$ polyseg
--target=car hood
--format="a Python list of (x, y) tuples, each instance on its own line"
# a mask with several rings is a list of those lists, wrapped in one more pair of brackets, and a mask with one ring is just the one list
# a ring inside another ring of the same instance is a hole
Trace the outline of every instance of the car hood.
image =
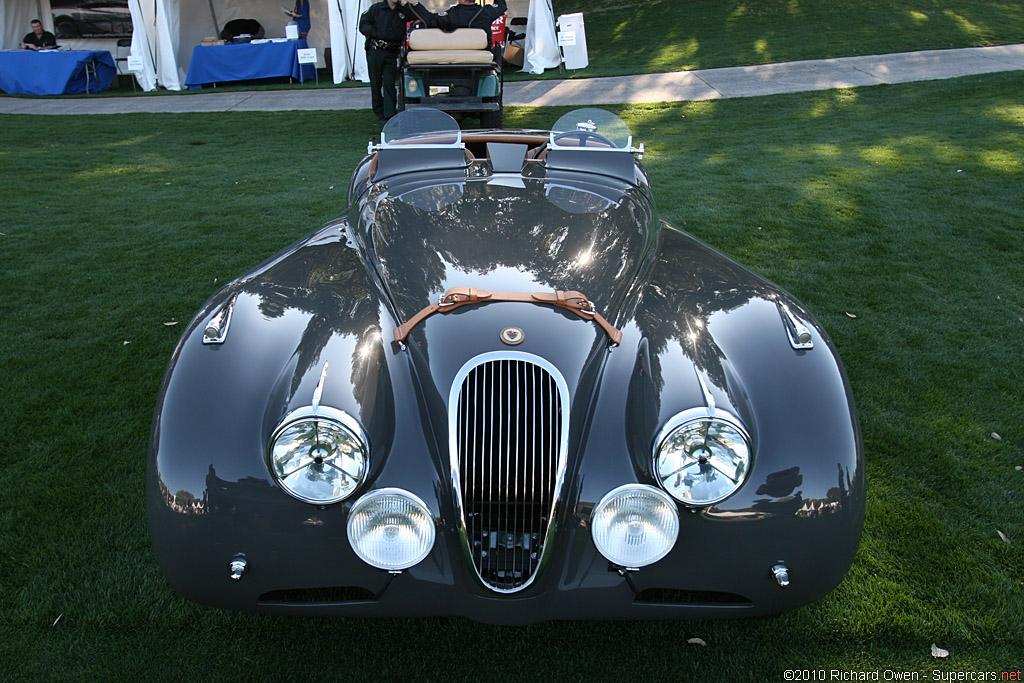
[(655, 240), (649, 203), (638, 189), (625, 184), (621, 186), (516, 177), (460, 178), (427, 186), (395, 186), (371, 203), (370, 219), (365, 224), (368, 251), (399, 319), (405, 321), (453, 287), (474, 287), (488, 291), (534, 292), (558, 290), (583, 292), (595, 305), (598, 312), (614, 321)]

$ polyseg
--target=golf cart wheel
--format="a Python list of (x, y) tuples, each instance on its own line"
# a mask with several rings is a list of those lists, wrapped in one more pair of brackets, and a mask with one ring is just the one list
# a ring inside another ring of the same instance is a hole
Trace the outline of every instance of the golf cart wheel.
[(481, 127), (485, 129), (501, 129), (503, 126), (503, 109), (496, 110), (486, 111), (480, 113)]

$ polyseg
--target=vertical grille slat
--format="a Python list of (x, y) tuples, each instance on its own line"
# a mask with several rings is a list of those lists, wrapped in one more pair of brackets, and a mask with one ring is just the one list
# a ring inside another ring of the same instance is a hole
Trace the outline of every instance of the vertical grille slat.
[(556, 487), (564, 461), (566, 434), (562, 434), (565, 382), (547, 362), (525, 359), (526, 353), (510, 357), (484, 360), (460, 372), (461, 385), (451, 388), (458, 405), (452, 406), (453, 470), (459, 476), (458, 487), (468, 552), (477, 574), (486, 586), (500, 592), (516, 592), (531, 583), (541, 562), (558, 494)]

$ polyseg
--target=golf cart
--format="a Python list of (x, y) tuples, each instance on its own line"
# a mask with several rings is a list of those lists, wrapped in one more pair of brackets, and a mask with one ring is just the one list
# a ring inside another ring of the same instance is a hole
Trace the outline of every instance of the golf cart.
[(409, 32), (407, 44), (401, 52), (400, 65), (401, 81), (399, 85), (397, 108), (398, 112), (418, 107), (428, 107), (447, 112), (459, 121), (467, 115), (479, 116), (482, 128), (501, 128), (503, 124), (502, 96), (503, 84), (502, 59), (505, 29), (504, 17), (499, 17), (492, 29), (493, 40), (482, 28), (459, 28), (449, 32), (434, 28), (414, 28)]

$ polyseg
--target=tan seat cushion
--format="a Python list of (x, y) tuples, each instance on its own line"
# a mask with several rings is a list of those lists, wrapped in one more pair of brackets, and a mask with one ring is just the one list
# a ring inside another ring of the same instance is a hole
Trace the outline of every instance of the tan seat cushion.
[(489, 46), (489, 36), (483, 29), (465, 28), (460, 28), (448, 33), (435, 28), (418, 29), (411, 32), (409, 36), (409, 46), (411, 51), (429, 50), (434, 51), (463, 50), (486, 50)]
[(421, 51), (410, 51), (407, 56), (408, 63), (413, 64), (490, 64), (495, 60), (492, 53), (486, 50), (423, 50)]

